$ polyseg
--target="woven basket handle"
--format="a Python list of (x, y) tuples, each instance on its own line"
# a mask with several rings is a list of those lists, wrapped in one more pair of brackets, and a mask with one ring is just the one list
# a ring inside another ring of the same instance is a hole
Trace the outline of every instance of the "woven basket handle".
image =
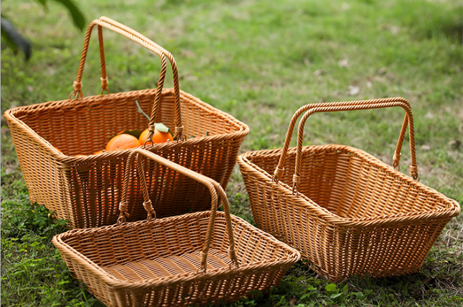
[(102, 73), (102, 89), (101, 94), (105, 90), (109, 92), (107, 85), (107, 80), (103, 40), (102, 27), (104, 27), (122, 35), (136, 42), (159, 56), (161, 60), (161, 69), (152, 111), (149, 124), (150, 138), (154, 132), (154, 126), (157, 117), (166, 71), (166, 54), (172, 66), (174, 79), (175, 107), (175, 112), (174, 116), (176, 125), (174, 137), (178, 140), (184, 139), (180, 108), (180, 93), (178, 81), (178, 72), (175, 60), (170, 53), (155, 43), (139, 33), (129, 28), (106, 17), (101, 17), (100, 19), (94, 20), (90, 23), (85, 37), (84, 44), (76, 80), (73, 85), (74, 90), (69, 97), (83, 98), (81, 82), (89, 44), (92, 31), (95, 25), (98, 25), (98, 29), (100, 56)]
[[(287, 153), (290, 143), (294, 128), (298, 118), (304, 112), (310, 109), (326, 105), (328, 103), (317, 103), (313, 104), (310, 104), (300, 107), (295, 113), (292, 118), (287, 132), (285, 141), (281, 157), (280, 157), (278, 165), (274, 172), (273, 179), (276, 182), (278, 182), (284, 170), (284, 165)], [(398, 169), (401, 153), (402, 144), (403, 142), (408, 124), (408, 115), (406, 114), (404, 119), (399, 137), (396, 148), (393, 158), (393, 167)], [(359, 102), (366, 102), (366, 103), (374, 101), (382, 102), (393, 101), (402, 101), (408, 105), (410, 103), (404, 98), (397, 97), (393, 98), (389, 98), (372, 100), (357, 101), (347, 102), (333, 102), (328, 104), (331, 106), (341, 106), (358, 103)]]
[(201, 269), (205, 272), (207, 268), (207, 257), (211, 241), (215, 220), (217, 209), (218, 198), (220, 198), (224, 208), (228, 236), (229, 238), (229, 256), (233, 263), (238, 267), (238, 259), (236, 255), (229, 205), (226, 195), (219, 183), (205, 176), (190, 170), (144, 149), (136, 148), (128, 157), (124, 180), (124, 185), (120, 207), (120, 215), (118, 219), (118, 224), (124, 223), (128, 215), (127, 208), (127, 191), (130, 180), (131, 166), (136, 154), (137, 156), (137, 171), (140, 181), (144, 199), (143, 205), (148, 214), (147, 220), (155, 219), (156, 215), (150, 200), (142, 162), (138, 155), (140, 154), (152, 160), (194, 180), (203, 184), (209, 189), (212, 199), (211, 210), (211, 214), (207, 231), (205, 244), (201, 253)]
[[(183, 133), (183, 129), (181, 116), (180, 97), (179, 78), (178, 74), (178, 70), (176, 62), (172, 54), (161, 46), (134, 30), (108, 17), (102, 16), (99, 20), (107, 23), (124, 30), (139, 38), (147, 41), (161, 52), (168, 58), (171, 64), (173, 75), (174, 94), (175, 100), (175, 107), (174, 114), (176, 128), (175, 126), (174, 138), (178, 140), (185, 140), (186, 138)], [(159, 106), (159, 102), (155, 102), (153, 106), (151, 117), (150, 126), (153, 125), (153, 132), (154, 130), (154, 124), (156, 120), (158, 112)], [(104, 56), (104, 50), (103, 52), (103, 58)]]
[[(288, 129), (284, 146), (278, 165), (274, 173), (273, 179), (277, 182), (282, 174), (287, 152), (288, 150), (295, 124), (299, 116), (305, 111), (310, 110), (305, 116), (304, 124), (308, 116), (316, 112), (332, 112), (346, 110), (358, 110), (365, 109), (382, 108), (395, 106), (399, 106), (398, 103), (407, 111), (403, 122), (393, 159), (393, 166), (398, 168), (400, 157), (400, 153), (406, 130), (410, 120), (410, 142), (411, 160), (410, 173), (414, 179), (419, 179), (417, 166), (416, 163), (414, 137), (414, 132), (413, 119), (409, 102), (404, 98), (396, 97), (394, 98), (375, 99), (369, 100), (345, 102), (323, 103), (309, 104), (302, 107), (293, 115)], [(328, 111), (321, 111), (320, 108), (328, 108)], [(300, 137), (303, 135), (299, 133), (298, 142)], [(299, 128), (303, 130), (303, 125)]]
[[(293, 176), (293, 193), (297, 193), (300, 180), (300, 176), (302, 169), (302, 148), (304, 128), (306, 121), (310, 115), (314, 113), (329, 112), (345, 111), (362, 110), (395, 107), (401, 107), (407, 112), (404, 120), (404, 124), (409, 124), (409, 132), (411, 157), (410, 174), (414, 180), (419, 181), (418, 170), (416, 162), (413, 117), (409, 102), (403, 98), (387, 98), (385, 99), (376, 99), (361, 101), (357, 101), (347, 102), (342, 105), (338, 103), (333, 104), (329, 103), (322, 104), (319, 106), (310, 108), (303, 116), (299, 124), (298, 131), (297, 148), (295, 174)], [(398, 148), (401, 148), (403, 139), (402, 132), (399, 141)]]

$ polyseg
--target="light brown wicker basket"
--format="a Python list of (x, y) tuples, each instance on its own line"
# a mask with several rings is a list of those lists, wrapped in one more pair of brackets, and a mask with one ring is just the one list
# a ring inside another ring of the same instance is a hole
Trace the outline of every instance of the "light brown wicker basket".
[[(214, 108), (189, 94), (179, 90), (178, 72), (175, 60), (169, 52), (137, 32), (106, 17), (91, 22), (87, 31), (80, 64), (72, 95), (78, 98), (14, 108), (6, 111), (4, 115), (8, 122), (18, 157), (29, 192), (31, 202), (37, 202), (56, 212), (58, 218), (67, 219), (69, 228), (90, 227), (113, 224), (117, 218), (124, 166), (131, 149), (92, 155), (97, 151), (104, 148), (110, 137), (125, 129), (144, 129), (148, 127), (153, 131), (155, 122), (162, 122), (175, 131), (176, 141), (153, 145), (147, 149), (181, 165), (212, 178), (220, 183), (222, 187), (226, 187), (236, 161), (240, 145), (250, 130), (247, 126), (226, 113)], [(161, 71), (157, 88), (152, 89), (83, 97), (81, 80), (92, 29), (98, 25), (102, 74), (102, 93), (108, 91), (102, 32), (103, 26), (136, 42), (159, 56), (161, 60)], [(156, 198), (156, 209), (159, 217), (205, 210), (209, 209), (210, 197), (205, 188), (189, 178), (180, 179), (170, 170), (159, 165), (150, 169), (152, 173), (147, 182), (150, 195)], [(166, 57), (171, 61), (175, 89), (162, 89), (166, 72)], [(143, 208), (129, 207), (130, 222), (144, 218)], [(140, 189), (129, 188), (133, 204), (142, 199)], [(137, 111), (136, 100), (145, 113), (151, 114), (151, 122)], [(77, 153), (89, 156), (76, 157)]]
[[(297, 248), (315, 271), (336, 282), (352, 275), (368, 274), (373, 277), (379, 277), (408, 274), (419, 270), (427, 254), (446, 224), (453, 217), (459, 214), (460, 208), (457, 202), (418, 182), (419, 178), (415, 155), (413, 119), (409, 103), (403, 97), (360, 101), (310, 104), (299, 109), (292, 118), (283, 149), (249, 152), (239, 156), (238, 161), (249, 196), (254, 218), (260, 228), (292, 246)], [(342, 145), (302, 146), (304, 125), (308, 117), (313, 113), (372, 109), (398, 106), (404, 108), (407, 113), (405, 117), (394, 157), (394, 167), (398, 165), (402, 143), (409, 123), (411, 159), (410, 171), (413, 179), (404, 175), (367, 153), (358, 149)], [(299, 116), (306, 111), (299, 125), (297, 147), (288, 149), (294, 127)]]
[[(71, 272), (88, 286), (89, 291), (108, 306), (186, 306), (223, 301), (228, 302), (237, 300), (252, 290), (268, 290), (270, 286), (276, 285), (290, 267), (301, 258), (299, 252), (237, 217), (230, 215), (229, 205), (224, 191), (218, 183), (211, 179), (196, 173), (143, 149), (135, 149), (128, 158), (125, 180), (127, 187), (133, 172), (129, 171), (134, 156), (138, 155), (137, 172), (145, 200), (142, 205), (148, 213), (148, 220), (126, 223), (127, 195), (123, 194), (118, 225), (89, 229), (76, 229), (57, 235), (53, 239), (53, 244), (57, 247)], [(211, 211), (192, 213), (179, 216), (157, 219), (148, 195), (142, 158), (139, 154), (143, 155), (179, 174), (186, 176), (206, 186), (211, 195), (212, 203)], [(217, 212), (219, 198), (224, 206), (224, 212)]]

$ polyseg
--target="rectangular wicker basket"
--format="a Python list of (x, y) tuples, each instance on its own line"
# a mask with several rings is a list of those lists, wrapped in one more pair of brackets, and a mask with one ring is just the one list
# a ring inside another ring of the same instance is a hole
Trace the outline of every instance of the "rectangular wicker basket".
[[(413, 119), (409, 102), (403, 98), (388, 98), (384, 99), (348, 102), (311, 104), (300, 108), (292, 118), (283, 149), (249, 152), (239, 156), (238, 161), (249, 196), (254, 219), (260, 228), (299, 250), (315, 271), (337, 283), (349, 276), (367, 274), (373, 277), (409, 274), (419, 270), (427, 254), (447, 223), (461, 211), (457, 202), (418, 182), (419, 178), (415, 155)], [(357, 110), (392, 107), (403, 107), (407, 111), (394, 157), (394, 167), (398, 165), (403, 140), (409, 122), (411, 161), (410, 171), (414, 179), (406, 176), (367, 153), (358, 149), (342, 145), (302, 146), (305, 120), (313, 113)], [(297, 148), (288, 149), (295, 124), (299, 116), (306, 111), (299, 125)]]
[[(31, 202), (36, 202), (55, 212), (58, 218), (67, 219), (69, 228), (93, 227), (112, 224), (116, 221), (122, 186), (122, 177), (126, 160), (132, 149), (94, 154), (103, 148), (110, 138), (120, 131), (128, 129), (154, 130), (154, 122), (161, 122), (174, 130), (176, 141), (153, 145), (147, 149), (219, 182), (222, 187), (226, 186), (233, 170), (241, 143), (249, 132), (248, 127), (228, 114), (210, 106), (197, 98), (179, 89), (177, 65), (171, 54), (160, 46), (133, 30), (106, 17), (101, 17), (90, 24), (87, 31), (79, 69), (72, 94), (75, 98), (14, 108), (6, 111), (4, 115), (8, 122), (25, 181), (28, 187)], [(161, 60), (161, 72), (156, 90), (152, 89), (83, 97), (81, 80), (91, 34), (94, 25), (98, 25), (102, 74), (102, 92), (108, 91), (102, 32), (103, 26), (136, 42), (159, 56)], [(156, 209), (159, 217), (205, 210), (209, 209), (210, 197), (205, 188), (191, 179), (180, 179), (171, 171), (161, 166), (152, 165), (148, 185), (151, 196), (156, 197)], [(171, 62), (174, 81), (174, 89), (162, 89), (166, 72), (166, 58)], [(129, 207), (130, 222), (144, 218), (143, 210), (137, 207)], [(134, 180), (129, 197), (135, 203), (143, 198)], [(145, 113), (151, 114), (150, 122), (137, 110), (136, 101)]]
[[(131, 167), (134, 155), (141, 154), (170, 169), (180, 175), (187, 176), (201, 184), (205, 185), (211, 195), (211, 211), (191, 213), (178, 216), (156, 219), (146, 188), (145, 173), (140, 155), (137, 160), (139, 181), (145, 198), (143, 206), (148, 213), (148, 220), (126, 223), (125, 218), (127, 206), (125, 193), (122, 199), (120, 217), (117, 225), (105, 226), (100, 228), (71, 230), (53, 237), (53, 243), (59, 250), (69, 269), (77, 278), (85, 283), (90, 291), (107, 306), (189, 306), (207, 303), (236, 301), (252, 290), (268, 290), (272, 285), (276, 285), (290, 267), (301, 258), (299, 252), (237, 217), (230, 215), (229, 207), (225, 193), (219, 184), (210, 178), (205, 177), (145, 150), (137, 149), (128, 157), (127, 168)], [(218, 212), (218, 198), (224, 206), (224, 212)], [(125, 180), (127, 184), (133, 173), (127, 170)]]

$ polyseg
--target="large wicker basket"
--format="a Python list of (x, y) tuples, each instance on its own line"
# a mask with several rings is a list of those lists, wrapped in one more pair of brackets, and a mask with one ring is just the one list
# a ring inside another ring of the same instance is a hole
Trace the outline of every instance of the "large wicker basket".
[[(5, 114), (32, 202), (37, 202), (56, 212), (57, 217), (67, 219), (69, 228), (91, 227), (112, 224), (116, 221), (122, 188), (122, 177), (125, 163), (131, 149), (92, 155), (103, 148), (111, 136), (124, 129), (154, 129), (154, 122), (161, 122), (174, 130), (177, 141), (154, 145), (147, 149), (217, 181), (225, 188), (236, 161), (240, 145), (249, 131), (248, 127), (231, 116), (186, 93), (179, 90), (177, 66), (171, 54), (161, 47), (140, 34), (108, 18), (103, 17), (92, 22), (87, 31), (77, 78), (72, 95), (78, 98), (50, 102), (10, 109)], [(108, 91), (104, 54), (102, 28), (107, 28), (129, 38), (161, 57), (161, 73), (156, 90), (152, 89), (93, 96), (83, 98), (81, 80), (91, 33), (94, 25), (98, 25), (102, 74), (102, 93)], [(147, 185), (151, 195), (156, 198), (156, 209), (159, 217), (205, 210), (209, 209), (210, 197), (205, 188), (189, 178), (180, 179), (175, 173), (161, 166), (152, 166)], [(170, 61), (173, 69), (174, 89), (162, 89), (166, 72), (166, 56)], [(129, 207), (130, 222), (144, 218), (143, 208)], [(140, 189), (129, 187), (132, 204), (142, 199)], [(150, 123), (137, 109), (136, 100), (145, 113), (151, 114)], [(87, 155), (76, 157), (77, 153)]]
[[(168, 168), (181, 176), (187, 176), (201, 184), (205, 185), (212, 197), (212, 210), (157, 219), (149, 198), (145, 180), (145, 173), (140, 155), (138, 159), (138, 174), (145, 199), (143, 206), (148, 213), (148, 220), (126, 223), (125, 216), (127, 207), (126, 194), (122, 197), (120, 218), (117, 225), (98, 228), (72, 230), (54, 237), (53, 242), (60, 252), (70, 270), (78, 279), (83, 281), (94, 295), (108, 306), (188, 306), (221, 301), (228, 302), (237, 300), (252, 290), (268, 290), (270, 286), (276, 285), (290, 267), (301, 258), (299, 252), (237, 217), (231, 215), (225, 193), (218, 183), (150, 152), (137, 148), (128, 158), (128, 170), (135, 155), (141, 154)], [(217, 212), (219, 198), (224, 206), (224, 212)], [(128, 182), (133, 173), (127, 170), (125, 182)]]
[[(238, 157), (238, 161), (250, 199), (254, 219), (260, 228), (292, 246), (297, 248), (315, 271), (336, 282), (352, 275), (368, 274), (373, 277), (379, 277), (408, 274), (419, 270), (427, 254), (446, 224), (453, 217), (459, 214), (460, 208), (457, 202), (418, 182), (419, 178), (416, 163), (412, 112), (408, 101), (402, 98), (383, 99), (337, 103), (324, 103), (307, 105), (299, 109), (291, 120), (283, 149), (249, 152)], [(414, 179), (406, 176), (367, 153), (355, 148), (342, 145), (302, 146), (304, 125), (308, 117), (313, 113), (358, 110), (391, 107), (403, 107), (407, 111), (394, 157), (394, 166), (398, 166), (402, 142), (409, 123), (411, 159), (410, 171)], [(297, 148), (288, 149), (293, 129), (298, 117), (306, 111), (299, 125)]]

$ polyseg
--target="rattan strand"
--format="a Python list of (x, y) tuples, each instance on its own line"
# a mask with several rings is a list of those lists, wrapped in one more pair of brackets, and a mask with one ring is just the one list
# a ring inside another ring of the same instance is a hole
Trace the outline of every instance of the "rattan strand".
[[(118, 217), (125, 163), (131, 149), (94, 155), (93, 153), (104, 148), (109, 139), (121, 130), (132, 129), (146, 129), (150, 123), (137, 111), (136, 100), (144, 112), (155, 116), (157, 121), (173, 128), (182, 114), (180, 131), (187, 140), (153, 145), (147, 149), (219, 182), (222, 187), (226, 186), (233, 170), (241, 143), (249, 132), (249, 128), (231, 116), (178, 89), (177, 68), (172, 55), (159, 51), (161, 47), (134, 31), (129, 32), (125, 28), (113, 26), (106, 18), (92, 22), (87, 32), (78, 75), (76, 96), (81, 97), (81, 77), (92, 29), (95, 25), (110, 28), (157, 53), (161, 59), (160, 85), (165, 73), (166, 56), (171, 61), (174, 72), (174, 89), (152, 89), (92, 96), (83, 98), (62, 100), (14, 108), (6, 111), (4, 115), (7, 120), (32, 203), (36, 202), (55, 212), (58, 218), (67, 219), (69, 228), (80, 228), (114, 224)], [(179, 179), (173, 172), (163, 167), (147, 163), (147, 171), (151, 172), (147, 179), (150, 196), (154, 201), (158, 217), (162, 217), (209, 209), (210, 197), (204, 187), (188, 178)], [(130, 205), (129, 210), (129, 222), (146, 218), (143, 208)], [(144, 198), (134, 179), (129, 195), (130, 204), (135, 203)], [(103, 45), (100, 44), (100, 57), (102, 61), (102, 78), (106, 78)], [(78, 154), (88, 155), (84, 157), (74, 157)], [(159, 98), (159, 105), (152, 102)], [(180, 112), (175, 110), (180, 106)]]
[[(447, 223), (461, 211), (457, 202), (397, 171), (364, 151), (344, 145), (331, 145), (302, 146), (303, 130), (306, 119), (313, 113), (378, 108), (397, 106), (403, 107), (407, 111), (394, 155), (394, 165), (398, 160), (407, 125), (410, 124), (411, 174), (418, 179), (413, 130), (413, 119), (409, 103), (405, 98), (388, 98), (362, 101), (312, 104), (300, 108), (292, 118), (283, 149), (249, 152), (238, 157), (238, 161), (249, 196), (254, 219), (260, 228), (299, 250), (304, 258), (315, 271), (336, 282), (350, 276), (367, 274), (373, 277), (402, 275), (418, 271), (432, 246)], [(299, 125), (298, 147), (289, 149), (289, 143), (297, 118), (307, 110)]]
[[(268, 290), (272, 285), (276, 285), (290, 267), (300, 259), (300, 253), (241, 219), (230, 214), (228, 202), (225, 193), (218, 183), (206, 177), (179, 166), (170, 161), (138, 148), (133, 154), (142, 154), (183, 176), (187, 176), (207, 186), (212, 196), (212, 210), (147, 221), (141, 221), (97, 228), (72, 230), (54, 237), (53, 244), (57, 247), (71, 272), (86, 284), (90, 292), (108, 306), (189, 306), (222, 301), (229, 302), (236, 301), (252, 290)], [(127, 184), (133, 173), (130, 169), (132, 164), (129, 159), (125, 179)], [(218, 198), (224, 206), (225, 212), (216, 212)], [(139, 168), (137, 174), (142, 176), (145, 171)], [(239, 265), (233, 264), (233, 259), (239, 259)], [(142, 182), (141, 189), (148, 188)]]

